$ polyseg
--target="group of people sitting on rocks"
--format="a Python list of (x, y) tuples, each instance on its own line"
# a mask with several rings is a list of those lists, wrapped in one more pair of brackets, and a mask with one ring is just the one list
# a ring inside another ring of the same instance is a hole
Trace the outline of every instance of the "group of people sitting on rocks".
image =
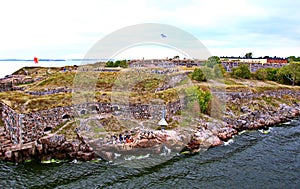
[(133, 136), (132, 138), (131, 134), (127, 134), (129, 133), (125, 134), (119, 134), (118, 136), (114, 135), (112, 136), (113, 142), (113, 144), (120, 144), (129, 143), (133, 142)]

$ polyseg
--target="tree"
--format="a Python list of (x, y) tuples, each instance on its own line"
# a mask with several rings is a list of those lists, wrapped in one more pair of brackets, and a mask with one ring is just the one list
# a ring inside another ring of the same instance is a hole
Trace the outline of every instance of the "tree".
[(218, 64), (214, 66), (213, 71), (214, 69), (214, 74), (216, 78), (223, 78), (225, 75), (226, 71), (223, 65), (222, 64)]
[(192, 74), (192, 79), (196, 80), (197, 81), (207, 81), (207, 80), (204, 74), (200, 68), (195, 68)]
[(114, 62), (110, 61), (108, 61), (105, 66), (106, 67), (120, 67), (124, 68), (128, 67), (128, 64), (126, 60), (120, 60), (122, 61), (118, 60)]
[(286, 84), (292, 84), (293, 86), (300, 83), (300, 63), (296, 62), (295, 63), (292, 59), (288, 66), (281, 67), (277, 74), (278, 80), (280, 82)]
[(214, 73), (212, 68), (204, 66), (205, 67), (201, 67), (202, 72), (204, 73), (205, 77), (207, 80), (212, 79), (216, 78), (215, 77)]
[(220, 64), (221, 64), (220, 58), (217, 56), (213, 56), (209, 57), (207, 61), (205, 63), (206, 66), (212, 68), (215, 66), (213, 65)]
[(179, 60), (181, 58), (177, 55), (172, 58), (175, 60)]
[(108, 61), (105, 66), (106, 67), (114, 67), (114, 63), (112, 61)]
[(260, 69), (258, 69), (254, 74), (255, 78), (259, 80), (266, 80), (268, 75), (268, 71), (267, 73), (266, 69), (262, 68)]
[(253, 52), (249, 52), (245, 54), (245, 58), (247, 58), (251, 59), (253, 54), (251, 53)]
[(233, 68), (231, 74), (232, 76), (236, 78), (240, 78), (249, 79), (251, 77), (251, 73), (249, 67), (249, 65), (247, 64), (240, 64), (237, 68)]
[(208, 111), (209, 103), (212, 97), (210, 91), (206, 91), (201, 89), (201, 88), (193, 86), (185, 89), (186, 94), (187, 108), (191, 110), (191, 111), (195, 111), (195, 104), (197, 109), (199, 106), (201, 114), (202, 113), (208, 113)]
[(291, 56), (289, 57), (288, 58), (288, 62), (296, 61), (300, 61), (300, 57), (298, 56), (299, 57)]
[(278, 80), (277, 77), (277, 73), (279, 70), (279, 68), (265, 68), (265, 69), (267, 73), (267, 80), (273, 81), (277, 81)]

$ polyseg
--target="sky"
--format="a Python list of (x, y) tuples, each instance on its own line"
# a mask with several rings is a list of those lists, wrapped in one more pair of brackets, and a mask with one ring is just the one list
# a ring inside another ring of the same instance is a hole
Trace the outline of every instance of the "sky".
[[(35, 56), (42, 58), (83, 58), (95, 43), (111, 33), (122, 28), (136, 24), (151, 23), (167, 24), (181, 29), (194, 36), (204, 44), (212, 55), (223, 56), (243, 56), (248, 52), (252, 52), (254, 57), (263, 56), (270, 56), (285, 57), (293, 55), (300, 56), (300, 10), (300, 0), (225, 0), (181, 0), (113, 0), (109, 1), (99, 0), (74, 0), (70, 1), (52, 0), (45, 1), (31, 0), (12, 0), (0, 2), (0, 59), (10, 58), (31, 59)], [(122, 52), (117, 56), (121, 58), (153, 58), (151, 57), (162, 58), (169, 56), (181, 55), (180, 52), (164, 47), (153, 48), (146, 45), (141, 45)]]

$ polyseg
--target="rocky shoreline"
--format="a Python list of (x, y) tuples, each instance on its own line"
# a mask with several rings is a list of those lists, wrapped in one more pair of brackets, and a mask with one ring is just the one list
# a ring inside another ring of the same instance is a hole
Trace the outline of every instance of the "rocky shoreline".
[[(251, 130), (264, 129), (300, 116), (300, 96), (298, 91), (286, 90), (278, 91), (266, 91), (258, 93), (250, 92), (229, 93), (226, 95), (228, 104), (223, 120), (215, 120), (206, 115), (194, 121), (198, 122), (190, 139), (182, 149), (192, 152), (198, 152), (199, 150), (221, 145), (230, 139), (239, 132), (245, 130)], [(44, 161), (48, 161), (52, 159), (61, 159), (89, 161), (98, 157), (94, 150), (78, 132), (76, 140), (68, 141), (64, 135), (54, 134), (49, 134), (40, 138), (34, 142), (22, 145), (10, 147), (1, 146), (0, 151), (0, 158), (7, 161), (20, 162), (35, 158)], [(167, 140), (163, 139), (161, 135), (141, 136), (143, 134), (139, 132), (135, 138), (135, 142), (131, 144), (131, 148), (145, 148), (166, 142)], [(170, 140), (175, 140), (171, 136)]]

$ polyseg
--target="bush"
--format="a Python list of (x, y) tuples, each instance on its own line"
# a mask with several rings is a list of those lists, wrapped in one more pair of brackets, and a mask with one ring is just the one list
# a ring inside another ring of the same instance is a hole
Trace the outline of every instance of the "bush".
[(198, 81), (207, 81), (207, 80), (204, 74), (200, 68), (195, 68), (192, 74), (192, 79)]
[(214, 69), (214, 74), (216, 78), (223, 78), (225, 75), (226, 71), (222, 64), (218, 64), (214, 66), (213, 71)]
[(124, 68), (128, 67), (128, 64), (126, 60), (120, 60), (122, 61), (118, 60), (116, 62), (108, 61), (105, 66), (106, 67), (120, 67)]
[(267, 73), (266, 69), (260, 68), (262, 69), (258, 69), (254, 74), (254, 77), (259, 80), (266, 80), (268, 75), (268, 71)]
[(300, 63), (292, 61), (288, 64), (289, 65), (284, 66), (278, 70), (277, 75), (276, 73), (277, 79), (277, 81), (284, 84), (299, 85), (300, 83)]
[(210, 101), (212, 97), (211, 93), (209, 91), (205, 91), (197, 87), (191, 87), (186, 89), (187, 101), (187, 106), (191, 111), (195, 111), (195, 105), (199, 106), (201, 113), (208, 113), (208, 109)]
[(205, 67), (201, 67), (202, 72), (204, 73), (205, 77), (207, 80), (212, 79), (214, 79), (215, 76), (212, 68), (204, 66)]
[(231, 74), (234, 78), (237, 78), (250, 79), (251, 75), (250, 68), (249, 70), (249, 65), (245, 64), (243, 64), (239, 65), (237, 68), (233, 68)]
[(288, 85), (292, 84), (292, 83), (288, 77), (290, 77), (290, 75), (291, 75), (289, 70), (286, 68), (287, 66), (280, 68), (277, 73), (276, 75), (277, 79), (278, 82), (282, 84), (286, 84)]
[(265, 69), (267, 73), (267, 80), (273, 81), (277, 81), (277, 73), (279, 70), (279, 68), (267, 68)]
[(205, 63), (206, 66), (212, 68), (217, 64), (221, 64), (220, 58), (217, 56), (211, 56), (213, 57), (209, 57), (207, 61)]

